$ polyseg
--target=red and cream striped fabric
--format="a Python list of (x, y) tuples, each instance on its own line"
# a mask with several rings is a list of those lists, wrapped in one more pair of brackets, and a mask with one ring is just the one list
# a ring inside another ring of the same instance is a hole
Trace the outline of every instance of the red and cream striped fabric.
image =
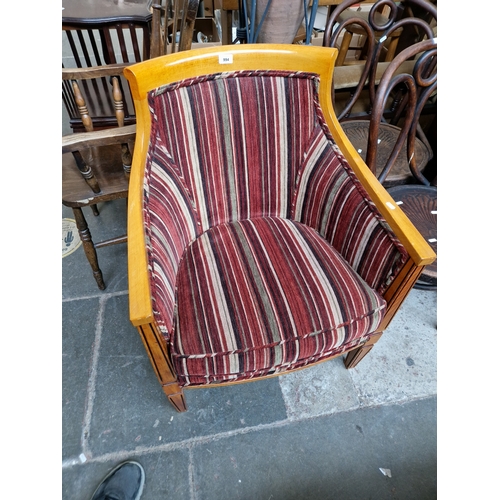
[(376, 208), (363, 187), (325, 129), (318, 127), (313, 136), (298, 178), (297, 187), (293, 202), (292, 218), (315, 228), (347, 261), (371, 287), (381, 294), (387, 289), (395, 275), (408, 258), (406, 250), (396, 238)]
[(258, 375), (278, 372), (320, 360), (353, 345), (376, 329), (383, 316), (385, 301), (363, 282), (331, 246), (312, 229), (302, 224), (287, 219), (264, 217), (222, 224), (208, 230), (189, 247), (181, 264), (178, 275), (176, 331), (172, 344), (173, 362), (182, 385), (195, 385), (251, 378)]
[(391, 282), (394, 271), (404, 264), (407, 255), (369, 199), (330, 136), (319, 107), (316, 75), (303, 73), (241, 71), (188, 80), (152, 91), (149, 100), (153, 120), (145, 181), (145, 220), (154, 314), (161, 331), (169, 342), (181, 385), (195, 385), (248, 378), (302, 366), (364, 342), (380, 323), (386, 305), (380, 295)]

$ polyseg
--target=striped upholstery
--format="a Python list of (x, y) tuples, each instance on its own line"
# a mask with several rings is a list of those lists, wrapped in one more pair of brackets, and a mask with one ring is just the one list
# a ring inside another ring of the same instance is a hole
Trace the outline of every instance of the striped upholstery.
[(385, 301), (362, 281), (332, 247), (311, 228), (287, 219), (266, 217), (250, 219), (218, 225), (205, 232), (188, 249), (179, 269), (178, 292), (177, 331), (173, 341), (172, 354), (175, 367), (182, 385), (239, 380), (281, 371), (323, 359), (354, 345), (378, 326), (385, 310)]
[(144, 209), (154, 315), (161, 332), (169, 342), (180, 385), (196, 385), (249, 378), (302, 366), (363, 343), (378, 328), (386, 306), (381, 295), (408, 257), (367, 196), (329, 134), (318, 101), (316, 75), (303, 73), (242, 71), (187, 80), (155, 90), (148, 96), (153, 120), (146, 168)]
[(315, 228), (335, 248), (371, 287), (381, 294), (385, 291), (407, 258), (407, 253), (402, 245), (395, 237), (338, 149), (333, 143), (328, 131), (318, 127), (305, 156), (305, 160), (299, 176), (293, 204), (293, 218)]

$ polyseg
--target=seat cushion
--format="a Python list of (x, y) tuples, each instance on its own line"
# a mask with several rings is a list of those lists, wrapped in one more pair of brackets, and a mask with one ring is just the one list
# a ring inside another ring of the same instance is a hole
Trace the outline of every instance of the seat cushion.
[(179, 267), (177, 281), (177, 306), (175, 326), (170, 342), (173, 362), (181, 385), (186, 386), (248, 379), (300, 367), (332, 356), (364, 342), (378, 327), (385, 313), (386, 302), (356, 274), (339, 254), (314, 230), (298, 222), (272, 217), (265, 217), (227, 223), (210, 228), (195, 240), (186, 250)]

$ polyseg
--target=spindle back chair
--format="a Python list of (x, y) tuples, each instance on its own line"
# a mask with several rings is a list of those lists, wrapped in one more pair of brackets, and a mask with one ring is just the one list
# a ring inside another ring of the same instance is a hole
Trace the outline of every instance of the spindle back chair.
[[(128, 188), (135, 131), (135, 125), (126, 125), (126, 115), (122, 88), (128, 88), (128, 83), (123, 77), (124, 63), (94, 68), (84, 68), (62, 69), (62, 82), (72, 93), (84, 132), (70, 134), (62, 137), (62, 203), (72, 209), (84, 251), (88, 260), (99, 289), (105, 289), (105, 284), (99, 264), (96, 250), (101, 247), (126, 242), (126, 235), (115, 236), (94, 244), (90, 230), (82, 209), (89, 206), (95, 216), (99, 215), (98, 204), (118, 199), (126, 199), (128, 195)], [(85, 97), (83, 88), (93, 88), (98, 80), (104, 90), (98, 94), (101, 99), (101, 104), (106, 101), (112, 109), (117, 127), (95, 130), (92, 113), (95, 108)]]

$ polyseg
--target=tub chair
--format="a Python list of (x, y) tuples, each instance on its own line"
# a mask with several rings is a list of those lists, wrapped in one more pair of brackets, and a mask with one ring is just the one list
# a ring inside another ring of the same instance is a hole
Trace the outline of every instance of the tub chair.
[(343, 355), (346, 368), (354, 367), (373, 347), (398, 310), (424, 267), (435, 259), (435, 253), (367, 167), (347, 139), (334, 114), (330, 93), (337, 48), (295, 45), (241, 44), (199, 49), (160, 57), (127, 67), (123, 72), (129, 81), (137, 115), (137, 129), (129, 192), (128, 234), (130, 319), (138, 330), (164, 392), (178, 411), (187, 411), (185, 389), (237, 383), (283, 374)]

